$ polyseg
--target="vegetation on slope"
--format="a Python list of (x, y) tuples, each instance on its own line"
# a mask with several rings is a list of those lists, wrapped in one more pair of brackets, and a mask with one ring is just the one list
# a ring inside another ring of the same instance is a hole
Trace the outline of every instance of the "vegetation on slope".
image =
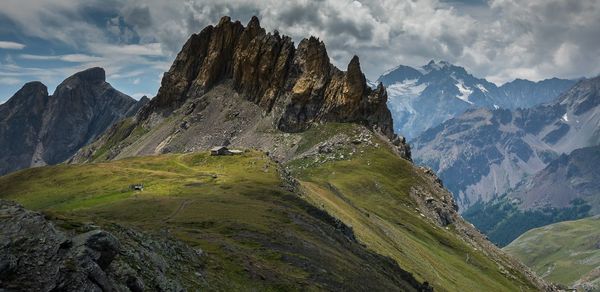
[(462, 214), (465, 219), (471, 222), (480, 230), (488, 236), (490, 240), (500, 246), (505, 246), (517, 238), (518, 236), (531, 229), (562, 221), (579, 219), (588, 216), (591, 206), (581, 199), (576, 199), (571, 202), (571, 206), (567, 208), (554, 208), (548, 207), (537, 209), (532, 209), (520, 210), (516, 203), (511, 202), (505, 195), (495, 200), (483, 203), (479, 202), (473, 205)]
[[(411, 163), (396, 156), (384, 145), (383, 141), (373, 137), (372, 143), (362, 142), (355, 148), (342, 145), (334, 152), (300, 158), (288, 163), (287, 167), (299, 180), (307, 200), (320, 207), (352, 227), (359, 241), (363, 243), (370, 249), (394, 259), (421, 279), (429, 281), (437, 291), (516, 291), (534, 289), (524, 278), (508, 279), (503, 271), (481, 251), (473, 248), (453, 232), (453, 225), (442, 228), (425, 218), (409, 193), (412, 188), (426, 188), (428, 184), (415, 170)], [(303, 150), (320, 146), (318, 142), (330, 139), (336, 140), (334, 136), (345, 134), (352, 137), (358, 135), (353, 127), (341, 124), (327, 124), (304, 132), (299, 148)], [(516, 276), (521, 274), (512, 271)]]
[[(41, 210), (67, 227), (90, 222), (106, 227), (116, 223), (160, 234), (164, 232), (196, 248), (202, 249), (207, 255), (203, 281), (189, 279), (188, 288), (208, 287), (219, 290), (238, 290), (251, 288), (261, 290), (330, 289), (363, 290), (409, 290), (426, 281), (437, 291), (529, 291), (537, 289), (520, 266), (511, 263), (502, 255), (478, 242), (481, 235), (464, 231), (467, 224), (461, 220), (448, 225), (440, 225), (414, 196), (431, 194), (441, 201), (441, 187), (406, 160), (399, 158), (385, 140), (363, 127), (351, 124), (334, 123), (320, 125), (301, 133), (289, 134), (288, 139), (298, 142), (294, 159), (283, 164), (291, 176), (262, 152), (248, 151), (242, 155), (213, 157), (205, 153), (137, 157), (108, 162), (77, 165), (64, 165), (31, 169), (0, 178), (0, 185), (8, 186), (0, 191), (0, 198), (15, 200), (29, 208)], [(144, 192), (134, 192), (128, 186), (139, 183), (144, 183)]]
[(541, 276), (547, 280), (587, 291), (597, 291), (600, 287), (600, 217), (596, 216), (573, 221), (562, 222), (531, 230), (522, 235), (510, 244), (504, 250), (518, 258), (533, 269)]
[[(400, 269), (395, 261), (368, 251), (354, 240), (352, 231), (332, 217), (308, 204), (286, 188), (277, 171), (277, 165), (262, 153), (250, 151), (238, 156), (211, 157), (206, 153), (138, 157), (103, 163), (34, 168), (0, 178), (0, 198), (14, 200), (29, 208), (42, 211), (65, 228), (76, 228), (90, 221), (110, 230), (113, 223), (122, 224), (157, 234), (169, 234), (193, 247), (202, 249), (206, 255), (206, 268), (197, 275), (188, 275), (187, 288), (192, 291), (204, 287), (213, 290), (312, 290), (355, 289), (412, 290), (421, 286), (409, 274)], [(144, 191), (132, 191), (130, 185), (144, 183)]]

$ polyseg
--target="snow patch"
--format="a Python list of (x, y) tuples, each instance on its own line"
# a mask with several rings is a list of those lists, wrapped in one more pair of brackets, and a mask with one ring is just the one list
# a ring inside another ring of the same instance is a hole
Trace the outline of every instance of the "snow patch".
[(379, 83), (380, 82), (375, 82), (367, 79), (367, 85), (372, 89), (376, 89), (378, 87)]
[(475, 104), (469, 100), (469, 96), (472, 94), (473, 90), (465, 86), (464, 81), (460, 79), (458, 79), (457, 82), (457, 84), (455, 84), (460, 93), (460, 94), (456, 96), (458, 98), (472, 105)]
[(481, 84), (477, 84), (476, 87), (481, 91), (484, 93), (488, 93), (489, 91)]
[(500, 108), (498, 105), (494, 104), (493, 105), (494, 109), (496, 109), (496, 110)]
[(391, 97), (404, 96), (415, 97), (421, 94), (421, 93), (428, 85), (424, 83), (417, 85), (417, 79), (412, 79), (410, 80), (406, 80), (401, 82), (397, 82), (387, 87), (388, 95), (393, 96)]

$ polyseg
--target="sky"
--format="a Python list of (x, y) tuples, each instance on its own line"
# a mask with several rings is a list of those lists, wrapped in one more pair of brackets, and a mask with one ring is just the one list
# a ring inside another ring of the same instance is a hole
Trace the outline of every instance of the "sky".
[(445, 60), (465, 68), (474, 75), (499, 84), (518, 78), (540, 80), (553, 77), (566, 78), (594, 77), (600, 73), (600, 0), (432, 0), (310, 0), (287, 1), (275, 0), (89, 0), (85, 1), (67, 0), (1, 0), (0, 5), (0, 103), (9, 98), (26, 82), (37, 80), (47, 85), (51, 94), (59, 83), (71, 74), (97, 65), (106, 69), (108, 81), (117, 89), (136, 98), (156, 95), (161, 78), (188, 37), (210, 24), (216, 24), (223, 14), (246, 24), (254, 14), (258, 16), (263, 27), (288, 35), (297, 43), (312, 34), (325, 42), (332, 63), (344, 70), (352, 56), (358, 55), (367, 78), (374, 80), (383, 72), (398, 65), (422, 66), (430, 60)]

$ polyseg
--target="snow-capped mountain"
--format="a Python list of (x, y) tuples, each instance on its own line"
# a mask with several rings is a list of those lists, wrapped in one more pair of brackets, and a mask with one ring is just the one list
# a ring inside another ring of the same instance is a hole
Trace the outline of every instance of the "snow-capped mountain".
[(471, 108), (487, 108), (491, 109), (529, 107), (552, 100), (572, 86), (576, 82), (570, 80), (552, 79), (539, 82), (533, 82), (526, 80), (516, 80), (499, 87), (485, 79), (474, 77), (463, 68), (444, 61), (432, 61), (419, 68), (401, 65), (383, 74), (377, 81), (383, 83), (388, 91), (388, 105), (393, 114), (395, 131), (409, 138), (414, 138), (424, 131), (460, 114)]

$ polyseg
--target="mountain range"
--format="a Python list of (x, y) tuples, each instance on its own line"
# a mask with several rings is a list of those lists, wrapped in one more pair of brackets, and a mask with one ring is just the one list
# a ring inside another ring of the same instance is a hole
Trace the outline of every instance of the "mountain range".
[(100, 68), (92, 68), (73, 75), (61, 83), (52, 95), (48, 95), (47, 87), (39, 82), (31, 82), (26, 84), (5, 103), (0, 105), (0, 147), (3, 151), (0, 155), (0, 175), (24, 168), (59, 163), (67, 159), (82, 147), (94, 140), (114, 123), (127, 116), (133, 115), (149, 99), (145, 98), (138, 102), (132, 98), (118, 91), (105, 81), (105, 71)]
[(475, 77), (469, 73), (462, 67), (451, 64), (445, 61), (432, 61), (419, 68), (401, 65), (381, 75), (377, 81), (382, 83), (387, 87), (389, 98), (388, 105), (394, 117), (394, 130), (404, 135), (411, 140), (426, 130), (434, 127), (470, 109), (481, 108), (495, 109), (502, 108), (508, 109), (527, 108), (552, 100), (571, 87), (577, 81), (554, 78), (536, 82), (520, 79), (498, 86), (484, 79)]
[[(133, 114), (112, 125), (92, 143), (80, 149), (66, 164), (28, 169), (0, 177), (0, 215), (0, 236), (8, 239), (0, 251), (0, 285), (9, 289), (52, 290), (286, 290), (482, 291), (556, 291), (556, 287), (540, 279), (527, 268), (495, 246), (457, 213), (457, 204), (432, 171), (412, 164), (410, 148), (404, 139), (394, 134), (385, 87), (369, 88), (356, 56), (343, 72), (331, 64), (324, 43), (311, 36), (295, 46), (289, 37), (265, 31), (254, 16), (247, 26), (224, 16), (219, 23), (191, 36), (164, 77), (157, 95)], [(222, 145), (241, 150), (233, 155), (210, 155), (208, 149)]]
[[(490, 208), (484, 208), (488, 201), (498, 209), (508, 208), (506, 202), (499, 203), (493, 200), (506, 194), (510, 198), (518, 200), (518, 210), (557, 208), (566, 208), (572, 216), (579, 217), (587, 215), (586, 208), (578, 208), (580, 200), (573, 201), (576, 205), (570, 206), (572, 199), (581, 199), (593, 209), (597, 210), (595, 198), (586, 191), (566, 187), (573, 178), (558, 172), (571, 152), (574, 160), (594, 160), (593, 151), (573, 151), (580, 148), (596, 146), (600, 143), (599, 121), (600, 87), (600, 77), (580, 81), (568, 91), (553, 101), (527, 109), (506, 110), (473, 109), (424, 132), (413, 142), (415, 161), (429, 166), (438, 173), (446, 185), (454, 194), (466, 217), (486, 233), (503, 223), (501, 241), (504, 245), (529, 228), (555, 222), (559, 217), (537, 221), (535, 226), (524, 228), (515, 228), (514, 221), (523, 221), (519, 215), (505, 222), (507, 214), (495, 216), (490, 229)], [(583, 173), (570, 171), (571, 175), (578, 176), (582, 183), (588, 180), (587, 175), (594, 176), (594, 172)], [(560, 190), (549, 191), (558, 184), (566, 186)], [(470, 212), (468, 208), (478, 203), (484, 203)], [(590, 154), (588, 158), (581, 158), (581, 153)], [(504, 233), (509, 230), (510, 236)]]

